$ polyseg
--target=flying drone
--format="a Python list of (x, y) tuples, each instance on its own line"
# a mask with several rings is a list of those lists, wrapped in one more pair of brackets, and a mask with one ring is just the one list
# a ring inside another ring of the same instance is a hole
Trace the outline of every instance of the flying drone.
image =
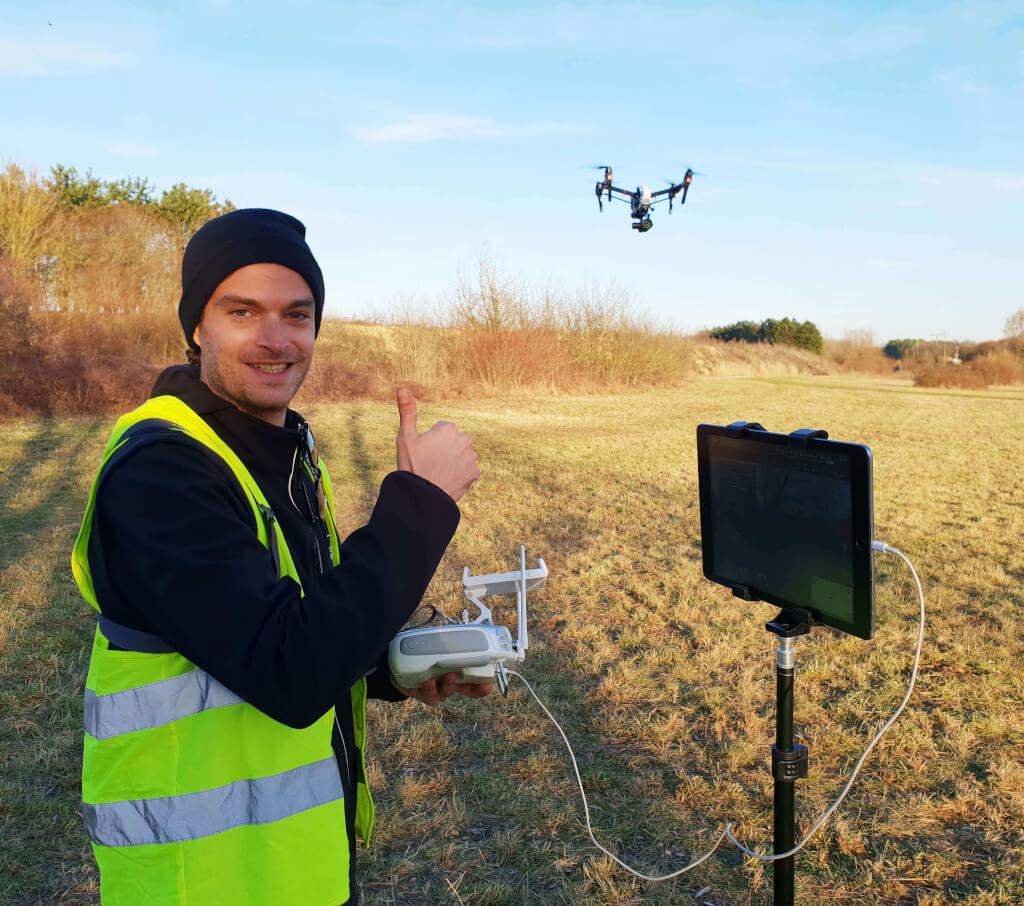
[(649, 215), (652, 205), (665, 200), (669, 201), (669, 213), (671, 213), (674, 200), (681, 192), (680, 205), (685, 203), (687, 192), (694, 175), (693, 169), (687, 169), (681, 182), (670, 184), (667, 188), (651, 193), (649, 186), (641, 184), (633, 193), (614, 186), (611, 166), (600, 165), (594, 169), (604, 169), (604, 178), (596, 183), (595, 192), (599, 205), (599, 210), (603, 211), (603, 196), (610, 201), (613, 197), (631, 203), (631, 216), (635, 222), (631, 224), (633, 229), (643, 233), (651, 229), (653, 225)]

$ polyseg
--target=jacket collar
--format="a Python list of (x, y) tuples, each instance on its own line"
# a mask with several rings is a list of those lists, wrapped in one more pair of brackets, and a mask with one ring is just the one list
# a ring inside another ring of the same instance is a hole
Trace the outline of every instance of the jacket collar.
[(241, 411), (230, 402), (215, 394), (199, 377), (199, 366), (179, 365), (165, 369), (157, 378), (150, 396), (172, 395), (180, 399), (205, 420), (251, 469), (290, 472), (296, 448), (300, 441), (300, 427), (304, 421), (298, 413), (288, 409), (284, 428), (277, 426)]

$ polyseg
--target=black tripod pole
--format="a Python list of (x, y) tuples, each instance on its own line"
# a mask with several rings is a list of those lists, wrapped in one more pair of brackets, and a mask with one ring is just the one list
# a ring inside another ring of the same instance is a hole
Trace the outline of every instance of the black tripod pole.
[[(773, 763), (779, 754), (783, 756), (793, 753), (793, 691), (794, 669), (793, 642), (791, 638), (779, 638), (777, 673), (776, 741), (773, 753)], [(786, 852), (794, 846), (794, 816), (795, 780), (781, 780), (776, 769), (774, 784), (774, 853)], [(794, 856), (773, 862), (774, 906), (794, 906)]]
[[(776, 741), (772, 748), (772, 768), (774, 780), (774, 852), (778, 854), (792, 849), (795, 843), (794, 801), (796, 780), (807, 775), (807, 747), (793, 743), (793, 706), (794, 666), (793, 637), (809, 632), (809, 626), (798, 617), (784, 612), (765, 628), (779, 636), (777, 665)], [(794, 855), (773, 862), (773, 876), (774, 906), (794, 906)]]

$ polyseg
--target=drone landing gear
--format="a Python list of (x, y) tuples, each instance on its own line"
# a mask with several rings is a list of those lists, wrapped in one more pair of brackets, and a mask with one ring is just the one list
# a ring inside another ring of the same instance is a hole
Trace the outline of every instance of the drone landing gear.
[(649, 218), (644, 218), (638, 222), (631, 223), (632, 228), (642, 233), (648, 231), (653, 227), (653, 221)]

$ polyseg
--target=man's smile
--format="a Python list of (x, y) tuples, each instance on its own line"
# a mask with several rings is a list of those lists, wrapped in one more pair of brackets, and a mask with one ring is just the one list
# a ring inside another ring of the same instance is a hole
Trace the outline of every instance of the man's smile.
[(265, 373), (279, 373), (288, 369), (292, 363), (276, 363), (270, 364), (252, 363), (248, 363), (250, 367)]

